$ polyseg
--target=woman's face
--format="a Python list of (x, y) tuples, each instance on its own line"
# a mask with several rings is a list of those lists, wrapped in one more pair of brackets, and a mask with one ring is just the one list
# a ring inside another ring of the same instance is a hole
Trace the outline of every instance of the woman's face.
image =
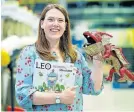
[(63, 34), (65, 30), (66, 25), (65, 20), (65, 18), (62, 12), (61, 12), (57, 9), (53, 9), (49, 10), (46, 14), (45, 19), (41, 21), (41, 28), (44, 29), (45, 35), (47, 39), (47, 40), (51, 42), (53, 40), (59, 40), (60, 38)]

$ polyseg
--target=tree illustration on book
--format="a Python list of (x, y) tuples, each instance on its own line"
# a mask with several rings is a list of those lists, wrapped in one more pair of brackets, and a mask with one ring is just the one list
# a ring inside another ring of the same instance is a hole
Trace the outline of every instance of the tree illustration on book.
[(61, 92), (65, 90), (65, 89), (64, 85), (56, 84), (55, 91), (56, 92)]

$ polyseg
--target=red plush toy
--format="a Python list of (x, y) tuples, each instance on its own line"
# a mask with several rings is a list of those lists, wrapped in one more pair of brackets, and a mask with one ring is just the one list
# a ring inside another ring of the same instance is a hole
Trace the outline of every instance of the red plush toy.
[(126, 82), (127, 80), (134, 81), (134, 74), (127, 69), (127, 67), (129, 64), (122, 52), (122, 49), (113, 45), (109, 42), (111, 37), (113, 36), (109, 34), (104, 32), (91, 32), (87, 31), (83, 33), (84, 37), (86, 38), (88, 43), (84, 44), (83, 48), (88, 56), (90, 56), (92, 60), (92, 57), (100, 53), (102, 53), (102, 57), (101, 58), (113, 67), (110, 69), (109, 76), (105, 79), (108, 81), (112, 81), (112, 76), (113, 78), (114, 73), (117, 73), (120, 77), (118, 81), (119, 82)]

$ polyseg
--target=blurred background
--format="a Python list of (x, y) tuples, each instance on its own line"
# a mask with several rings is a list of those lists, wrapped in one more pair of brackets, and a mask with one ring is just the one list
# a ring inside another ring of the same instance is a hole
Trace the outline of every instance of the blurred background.
[[(20, 109), (16, 101), (14, 91), (15, 78), (16, 68), (16, 60), (22, 48), (27, 45), (31, 44), (35, 42), (37, 38), (38, 25), (41, 12), (46, 5), (50, 3), (58, 3), (64, 6), (67, 10), (69, 14), (71, 25), (71, 32), (72, 40), (73, 44), (77, 45), (80, 50), (86, 41), (84, 38), (83, 33), (85, 31), (93, 31), (97, 30), (106, 32), (113, 35), (113, 38), (111, 39), (111, 43), (123, 49), (123, 53), (126, 58), (130, 64), (129, 69), (134, 73), (134, 0), (1, 0), (1, 110), (4, 111), (11, 110), (11, 107), (15, 107), (16, 109)], [(117, 82), (118, 76), (116, 73), (112, 82), (106, 82), (104, 79), (104, 91), (98, 96), (88, 96), (84, 95), (84, 111), (100, 111), (104, 112), (113, 111), (134, 111), (134, 82), (128, 81), (130, 82), (120, 83)], [(104, 65), (104, 78), (108, 76), (109, 71), (111, 67), (105, 64)]]

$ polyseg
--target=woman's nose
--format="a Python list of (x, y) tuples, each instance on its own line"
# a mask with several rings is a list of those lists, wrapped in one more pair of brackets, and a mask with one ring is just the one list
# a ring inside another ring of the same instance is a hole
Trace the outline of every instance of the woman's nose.
[(53, 25), (59, 26), (59, 24), (58, 20), (55, 20), (53, 23)]

